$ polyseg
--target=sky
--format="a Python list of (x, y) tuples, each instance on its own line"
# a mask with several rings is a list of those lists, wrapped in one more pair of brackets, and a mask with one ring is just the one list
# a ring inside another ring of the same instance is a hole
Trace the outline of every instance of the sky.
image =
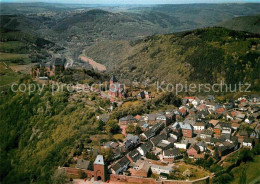
[(260, 3), (260, 0), (0, 0), (0, 2), (38, 2), (57, 3), (66, 3), (85, 4), (180, 4), (199, 3), (247, 3), (256, 2)]

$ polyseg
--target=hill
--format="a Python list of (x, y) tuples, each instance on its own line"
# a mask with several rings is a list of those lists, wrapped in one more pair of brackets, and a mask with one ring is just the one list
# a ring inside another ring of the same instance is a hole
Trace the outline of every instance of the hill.
[[(176, 83), (185, 81), (194, 82), (214, 83), (221, 80), (233, 84), (239, 82), (248, 82), (255, 86), (259, 86), (259, 80), (258, 76), (260, 67), (259, 53), (260, 49), (260, 39), (258, 34), (254, 34), (226, 29), (218, 27), (209, 28), (165, 35), (157, 35), (148, 37), (142, 40), (121, 44), (119, 53), (116, 48), (119, 42), (111, 43), (106, 46), (100, 46), (99, 44), (86, 48), (84, 53), (98, 62), (101, 62), (117, 74), (120, 73), (120, 78), (143, 80), (148, 79), (155, 82), (156, 80), (165, 81)], [(108, 59), (105, 58), (105, 54), (110, 52)], [(98, 51), (93, 48), (100, 48)]]
[(48, 57), (50, 57), (50, 55), (47, 51), (47, 49), (51, 49), (54, 45), (54, 43), (27, 33), (17, 30), (13, 30), (4, 28), (0, 28), (0, 51), (1, 57), (0, 61), (22, 64), (34, 62), (38, 62), (42, 61)]
[(74, 152), (78, 150), (76, 145), (80, 144), (80, 140), (84, 141), (89, 140), (89, 135), (95, 135), (97, 132), (95, 121), (95, 113), (82, 103), (69, 102), (67, 93), (63, 92), (52, 95), (46, 87), (41, 94), (37, 93), (30, 94), (26, 93), (12, 93), (10, 90), (7, 95), (1, 96), (0, 105), (0, 128), (1, 142), (0, 146), (1, 154), (0, 173), (1, 183), (44, 183), (52, 183), (51, 176), (54, 170), (59, 166), (63, 166), (73, 161), (68, 159), (73, 157)]
[(249, 16), (237, 17), (219, 24), (219, 26), (221, 26), (230, 29), (234, 30), (245, 31), (260, 34), (260, 15), (255, 15), (257, 16)]
[(18, 3), (4, 3), (1, 7), (1, 17), (6, 15), (9, 10), (8, 16), (12, 16), (10, 23), (1, 23), (7, 28), (15, 27), (20, 30), (27, 32), (31, 32), (41, 37), (59, 44), (63, 46), (74, 47), (78, 48), (82, 46), (89, 45), (98, 41), (107, 40), (134, 40), (155, 34), (163, 34), (183, 31), (216, 25), (220, 22), (226, 21), (237, 16), (246, 16), (259, 14), (260, 3), (230, 4), (186, 4), (176, 5), (130, 6), (119, 6), (115, 7), (76, 5), (37, 3), (28, 3), (26, 6)]

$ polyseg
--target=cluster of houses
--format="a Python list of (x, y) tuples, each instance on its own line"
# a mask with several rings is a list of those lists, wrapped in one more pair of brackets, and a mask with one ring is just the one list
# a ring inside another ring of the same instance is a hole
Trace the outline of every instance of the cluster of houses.
[[(173, 171), (173, 163), (178, 160), (183, 159), (185, 155), (192, 159), (199, 159), (204, 158), (205, 154), (222, 157), (242, 147), (246, 147), (252, 149), (259, 139), (260, 126), (259, 122), (260, 114), (260, 98), (255, 95), (242, 97), (233, 102), (221, 104), (216, 102), (214, 96), (210, 95), (206, 98), (190, 97), (184, 97), (182, 106), (177, 109), (172, 109), (152, 114), (147, 114), (134, 116), (130, 115), (119, 119), (119, 125), (125, 138), (123, 143), (118, 143), (111, 141), (104, 144), (105, 148), (112, 149), (115, 161), (108, 167), (112, 174), (137, 176), (140, 177), (148, 177), (150, 171), (159, 175), (161, 179), (167, 179), (167, 175)], [(139, 135), (128, 134), (126, 130), (130, 124), (141, 127), (143, 132)], [(84, 165), (88, 163), (80, 162)]]
[[(126, 90), (126, 86), (123, 84), (119, 83), (115, 76), (113, 74), (112, 77), (111, 77), (109, 82), (110, 82), (108, 93), (110, 97), (115, 98), (120, 98), (118, 99), (126, 98), (127, 96)], [(151, 98), (151, 92), (145, 91), (141, 91), (137, 94), (137, 98), (140, 99), (145, 99), (147, 100)]]
[[(126, 136), (125, 140), (121, 146), (127, 150), (126, 154), (122, 154), (110, 167), (112, 173), (117, 174), (126, 174), (147, 177), (149, 169), (158, 174), (169, 173), (173, 169), (168, 165), (175, 161), (183, 158), (184, 154), (191, 158), (195, 159), (204, 158), (204, 154), (224, 156), (242, 147), (252, 148), (258, 140), (260, 127), (259, 123), (260, 113), (260, 98), (256, 95), (241, 98), (231, 103), (220, 104), (215, 102), (214, 96), (209, 95), (207, 99), (194, 97), (184, 97), (183, 104), (179, 109), (169, 110), (163, 112), (159, 112), (155, 114), (147, 114), (134, 116), (129, 115), (120, 119), (119, 124), (123, 132)], [(126, 129), (131, 124), (142, 127), (143, 133), (138, 135), (127, 134)], [(160, 163), (164, 163), (166, 165), (151, 163), (151, 159), (147, 159), (147, 154), (151, 154), (157, 157)], [(252, 129), (242, 128), (244, 124)]]

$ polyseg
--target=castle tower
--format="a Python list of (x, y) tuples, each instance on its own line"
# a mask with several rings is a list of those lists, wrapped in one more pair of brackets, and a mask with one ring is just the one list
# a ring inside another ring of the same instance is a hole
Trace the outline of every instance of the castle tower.
[(105, 165), (103, 155), (97, 155), (97, 156), (94, 162), (94, 179), (95, 181), (102, 180), (104, 183), (106, 179), (105, 172)]

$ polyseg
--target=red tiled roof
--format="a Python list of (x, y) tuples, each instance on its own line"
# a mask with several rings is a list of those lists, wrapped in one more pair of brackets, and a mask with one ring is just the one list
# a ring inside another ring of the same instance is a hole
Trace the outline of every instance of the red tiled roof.
[(139, 119), (142, 117), (140, 115), (135, 115), (137, 116), (134, 118)]
[(218, 124), (219, 120), (211, 120), (208, 122), (215, 126)]
[(183, 108), (179, 109), (179, 112), (182, 112), (180, 113), (185, 114), (186, 110)]
[(188, 99), (195, 99), (195, 97), (190, 97), (186, 96), (183, 98)]
[(240, 103), (245, 102), (247, 101), (245, 99), (241, 99), (240, 102)]
[(230, 112), (232, 117), (235, 117), (236, 116), (236, 112), (234, 111), (232, 111)]
[(220, 113), (221, 113), (225, 111), (225, 108), (221, 107), (223, 108), (216, 109), (218, 110), (215, 112)]

